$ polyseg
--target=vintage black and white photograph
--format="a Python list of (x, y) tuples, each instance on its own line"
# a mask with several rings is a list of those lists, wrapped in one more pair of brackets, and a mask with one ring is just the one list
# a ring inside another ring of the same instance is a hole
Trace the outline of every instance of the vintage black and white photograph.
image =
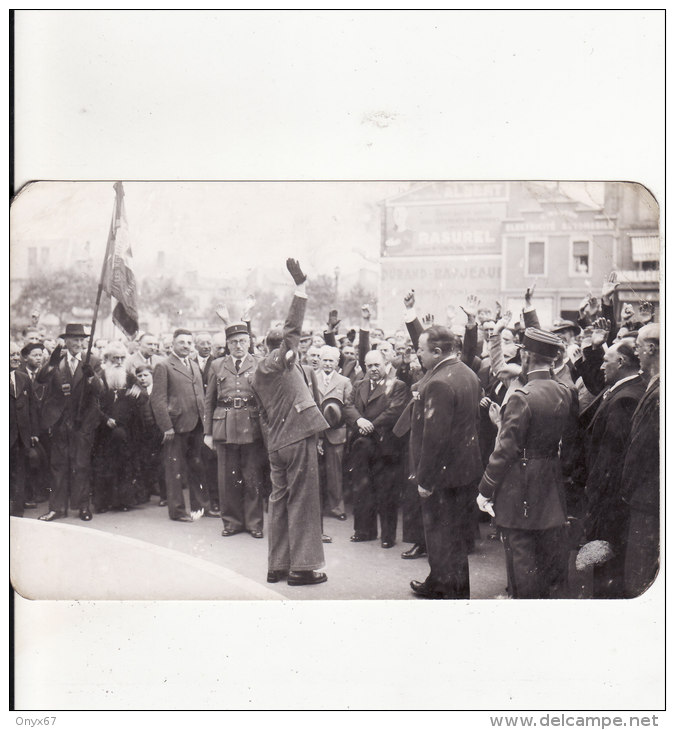
[[(48, 599), (466, 599), (633, 598), (646, 591), (657, 575), (659, 559), (659, 207), (651, 192), (638, 183), (534, 181), (176, 183), (40, 182), (26, 186), (12, 208), (11, 460), (10, 511), (13, 584), (24, 597)], [(190, 576), (177, 582), (177, 568)]]
[[(659, 378), (666, 359), (665, 10), (203, 10), (17, 10), (10, 13), (10, 106), (7, 313), (10, 347), (10, 439), (7, 528), (11, 721), (17, 725), (135, 726), (183, 720), (174, 710), (201, 711), (191, 721), (277, 722), (257, 710), (351, 710), (350, 724), (430, 722), (450, 727), (664, 725), (667, 549), (665, 397)], [(297, 729), (325, 721), (323, 714), (286, 715)]]

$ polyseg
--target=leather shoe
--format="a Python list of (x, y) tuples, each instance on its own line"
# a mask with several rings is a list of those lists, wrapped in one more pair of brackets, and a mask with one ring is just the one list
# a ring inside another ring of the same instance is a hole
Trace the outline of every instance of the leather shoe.
[(283, 579), (287, 577), (289, 571), (283, 570), (269, 570), (267, 574), (267, 583), (276, 583)]
[(328, 536), (329, 535), (322, 534), (322, 543), (329, 544), (330, 544), (333, 542), (332, 537)]
[(415, 594), (421, 597), (431, 599), (440, 599), (444, 598), (444, 593), (430, 589), (425, 582), (413, 580), (410, 583), (410, 587)]
[(250, 530), (249, 532), (252, 537), (255, 538), (259, 539), (263, 538), (263, 534), (262, 530)]
[(161, 507), (167, 506), (168, 503), (166, 499), (160, 499), (158, 503), (158, 506)]
[(80, 509), (79, 514), (79, 518), (84, 521), (88, 521), (92, 520), (92, 515), (89, 509), (87, 508), (83, 508), (85, 509)]
[(183, 522), (185, 523), (189, 523), (193, 522), (193, 520), (191, 516), (186, 514), (185, 515), (181, 515), (175, 518), (171, 518), (175, 521)]
[(37, 503), (33, 501), (29, 501), (24, 503), (24, 509), (33, 509), (37, 508)]
[(345, 513), (341, 513), (336, 511), (332, 511), (331, 513), (330, 511), (330, 516), (337, 519), (341, 521), (345, 521), (347, 519), (347, 515)]
[(401, 558), (406, 559), (414, 559), (428, 556), (425, 548), (419, 544), (416, 543), (409, 549), (405, 551), (401, 554)]
[(220, 512), (214, 509), (210, 509), (204, 513), (208, 517), (220, 518)]
[(62, 512), (58, 511), (50, 510), (50, 511), (38, 517), (39, 520), (44, 521), (52, 521), (56, 519), (62, 518), (66, 516), (66, 514)]
[(376, 537), (370, 537), (356, 533), (350, 537), (350, 541), (353, 542), (360, 542), (371, 541), (376, 539)]
[(227, 537), (235, 535), (240, 533), (242, 531), (230, 528), (224, 528), (221, 533), (222, 536)]
[(386, 549), (391, 548), (395, 545), (395, 541), (388, 541), (385, 540), (381, 541), (381, 547)]
[(311, 585), (322, 583), (327, 581), (327, 575), (324, 573), (312, 570), (306, 571), (290, 571), (288, 575), (288, 585), (292, 586)]

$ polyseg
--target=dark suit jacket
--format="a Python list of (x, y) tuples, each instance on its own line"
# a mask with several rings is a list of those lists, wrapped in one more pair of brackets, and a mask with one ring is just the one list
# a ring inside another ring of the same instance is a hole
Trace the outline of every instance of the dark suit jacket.
[(458, 359), (440, 362), (424, 380), (417, 399), (413, 403), (410, 443), (412, 461), (417, 484), (430, 491), (441, 488), (455, 488), (467, 485), (479, 479), (482, 472), (478, 435), (480, 384), (474, 372)]
[(297, 350), (303, 323), (307, 300), (296, 295), (292, 301), (284, 327), (282, 344), (260, 361), (252, 382), (266, 427), (268, 451), (272, 452), (324, 431), (328, 426), (315, 401), (311, 381), (300, 364)]
[[(201, 375), (203, 384), (205, 394), (208, 386), (209, 376), (214, 359), (210, 354), (206, 360), (206, 363), (203, 371), (200, 370)], [(199, 370), (199, 365), (197, 353), (192, 357)]]
[(10, 383), (10, 396), (9, 400), (10, 410), (10, 423), (9, 428), (10, 448), (16, 444), (19, 440), (24, 447), (29, 447), (31, 443), (31, 436), (38, 436), (39, 428), (37, 416), (36, 404), (30, 379), (27, 375), (15, 369), (16, 392), (14, 392)]
[[(393, 434), (393, 429), (402, 413), (409, 398), (408, 388), (403, 382), (397, 379), (392, 373), (371, 392), (369, 378), (364, 379), (354, 387), (345, 407), (345, 420), (350, 428), (355, 429), (358, 418), (362, 417), (368, 419), (373, 424), (375, 431), (372, 437), (378, 442), (381, 454), (387, 456), (394, 456), (400, 454), (401, 448), (400, 440)], [(352, 431), (352, 437), (359, 437), (358, 431)]]
[[(502, 408), (502, 421), (496, 444), (479, 486), (480, 493), (486, 497), (494, 499), (495, 522), (502, 527), (524, 529), (549, 529), (566, 523), (566, 507), (559, 450), (562, 440), (571, 429), (576, 428), (577, 416), (573, 391), (566, 386), (552, 379), (549, 372), (536, 372), (529, 375), (527, 384), (517, 387)], [(527, 517), (524, 508), (525, 500), (528, 504)], [(524, 451), (528, 462), (523, 462)]]
[(620, 488), (624, 459), (630, 435), (631, 416), (645, 391), (645, 382), (638, 375), (636, 378), (621, 384), (614, 390), (601, 394), (581, 413), (580, 420), (585, 425), (584, 438), (584, 451), (586, 467), (586, 493), (588, 501), (586, 525), (586, 537), (590, 540), (600, 539), (615, 543), (622, 540), (626, 509), (620, 498)]
[(647, 390), (635, 409), (632, 419), (630, 433), (623, 470), (621, 486), (621, 496), (633, 509), (657, 515), (659, 511), (660, 464), (659, 453), (660, 417), (660, 382), (658, 378)]
[(188, 358), (188, 368), (173, 352), (164, 360), (156, 365), (153, 377), (153, 387), (150, 399), (158, 427), (164, 432), (173, 428), (176, 433), (186, 433), (192, 431), (204, 418), (204, 395), (202, 378), (197, 364)]
[[(100, 415), (98, 408), (97, 399), (102, 387), (101, 379), (95, 375), (89, 378), (85, 378), (82, 371), (82, 364), (78, 365), (73, 375), (67, 361), (67, 353), (64, 353), (58, 365), (52, 368), (47, 362), (39, 371), (37, 381), (46, 386), (41, 409), (41, 429), (45, 432), (61, 423), (73, 427), (80, 402), (82, 406), (80, 415), (82, 420), (81, 433), (92, 433), (98, 424)], [(94, 371), (100, 370), (100, 361), (91, 355), (90, 364)], [(70, 384), (70, 395), (65, 395), (63, 391), (64, 384)]]

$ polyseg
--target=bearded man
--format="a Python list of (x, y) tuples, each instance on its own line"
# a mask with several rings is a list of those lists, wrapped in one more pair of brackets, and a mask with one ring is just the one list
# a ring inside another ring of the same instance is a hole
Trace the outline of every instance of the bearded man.
[(132, 415), (132, 401), (127, 392), (128, 382), (128, 373), (126, 368), (127, 354), (125, 346), (120, 342), (111, 342), (104, 351), (101, 378), (103, 385), (99, 398), (100, 420), (95, 435), (92, 457), (93, 475), (93, 500), (96, 513), (104, 513), (111, 509), (126, 511), (134, 504), (132, 485), (133, 478), (130, 427)]

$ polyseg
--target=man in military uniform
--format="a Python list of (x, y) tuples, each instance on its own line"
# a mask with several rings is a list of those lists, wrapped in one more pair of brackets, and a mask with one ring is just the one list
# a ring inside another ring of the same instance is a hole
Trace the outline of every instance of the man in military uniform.
[(228, 537), (247, 530), (255, 538), (263, 538), (263, 510), (262, 501), (264, 452), (257, 401), (250, 385), (260, 358), (249, 353), (250, 339), (246, 322), (229, 324), (225, 331), (229, 355), (211, 362), (205, 401), (205, 429), (204, 442), (211, 449), (216, 449), (218, 464), (218, 487), (222, 520), (224, 525), (222, 535)]
[(501, 425), (496, 444), (480, 483), (477, 501), (480, 509), (494, 516), (505, 548), (507, 572), (513, 598), (537, 598), (560, 597), (566, 583), (567, 548), (565, 536), (566, 508), (559, 452), (563, 436), (576, 424), (577, 406), (572, 390), (553, 378), (551, 369), (562, 341), (555, 335), (529, 326), (525, 331), (521, 353), (523, 373), (527, 374), (527, 383), (516, 388), (502, 409)]

